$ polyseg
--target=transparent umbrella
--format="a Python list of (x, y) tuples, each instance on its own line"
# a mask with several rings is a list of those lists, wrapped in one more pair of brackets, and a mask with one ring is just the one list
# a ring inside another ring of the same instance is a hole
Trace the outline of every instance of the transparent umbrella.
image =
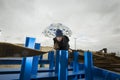
[(63, 35), (65, 35), (69, 37), (71, 37), (72, 33), (72, 31), (67, 27), (60, 23), (56, 23), (52, 24), (46, 28), (43, 32), (43, 33), (46, 37), (50, 37), (51, 38), (55, 37), (56, 30), (59, 29), (63, 31)]

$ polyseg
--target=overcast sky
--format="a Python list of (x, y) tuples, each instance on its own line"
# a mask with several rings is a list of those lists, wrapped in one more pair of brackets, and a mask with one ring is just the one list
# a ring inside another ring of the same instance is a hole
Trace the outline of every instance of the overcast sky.
[(120, 4), (120, 0), (0, 0), (0, 30), (2, 30), (1, 36), (0, 37), (0, 41), (5, 41), (15, 43), (22, 43), (25, 41), (25, 37), (28, 36), (35, 37), (37, 38), (37, 42), (39, 42), (44, 46), (51, 46), (53, 45), (52, 40), (53, 39), (45, 37), (42, 33), (43, 30), (52, 23), (61, 23), (66, 26), (67, 26), (72, 30), (73, 34), (71, 38), (70, 37), (70, 42), (71, 48), (74, 48), (74, 38), (77, 37), (77, 48), (94, 50), (98, 50), (102, 48), (106, 47), (111, 51), (120, 51)]

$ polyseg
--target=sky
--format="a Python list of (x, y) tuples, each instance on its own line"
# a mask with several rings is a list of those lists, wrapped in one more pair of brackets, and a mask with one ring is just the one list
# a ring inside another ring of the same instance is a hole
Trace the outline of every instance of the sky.
[(0, 0), (0, 31), (1, 29), (0, 37), (0, 41), (3, 41), (13, 43), (24, 43), (25, 41), (25, 37), (27, 36), (31, 37), (35, 37), (37, 42), (41, 43), (42, 46), (53, 46), (53, 42), (51, 38), (45, 37), (42, 33), (46, 27), (53, 23), (61, 23), (71, 29), (73, 34), (70, 38), (70, 45), (74, 50), (74, 42), (75, 44), (74, 38), (77, 38), (76, 43), (77, 49), (94, 50), (99, 50), (103, 48), (108, 48), (109, 51), (120, 51), (120, 4), (120, 0)]

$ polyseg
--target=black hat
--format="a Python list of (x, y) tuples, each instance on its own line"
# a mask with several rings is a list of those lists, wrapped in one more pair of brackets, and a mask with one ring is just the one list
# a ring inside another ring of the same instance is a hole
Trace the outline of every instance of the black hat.
[(62, 30), (58, 29), (56, 31), (56, 37), (64, 36), (63, 35), (63, 34)]

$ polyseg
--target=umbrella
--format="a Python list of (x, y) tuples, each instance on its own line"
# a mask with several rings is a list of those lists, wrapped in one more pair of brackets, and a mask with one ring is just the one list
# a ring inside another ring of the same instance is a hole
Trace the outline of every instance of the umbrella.
[(65, 35), (69, 37), (71, 37), (72, 33), (72, 31), (67, 27), (60, 23), (55, 23), (53, 24), (52, 24), (46, 28), (43, 32), (43, 33), (46, 37), (50, 37), (51, 38), (55, 37), (56, 30), (58, 29), (62, 30), (64, 36)]

